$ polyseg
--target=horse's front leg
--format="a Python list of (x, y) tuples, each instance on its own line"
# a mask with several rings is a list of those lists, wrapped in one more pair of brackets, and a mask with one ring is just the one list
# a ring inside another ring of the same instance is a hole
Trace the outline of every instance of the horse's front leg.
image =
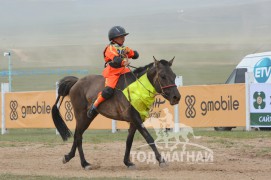
[(126, 141), (126, 147), (124, 159), (124, 163), (128, 168), (132, 168), (135, 167), (135, 164), (130, 161), (130, 152), (132, 145), (134, 137), (134, 135), (136, 131), (136, 126), (132, 123), (130, 123), (129, 133)]
[(159, 163), (160, 167), (164, 167), (166, 165), (165, 161), (162, 157), (161, 155), (158, 151), (156, 145), (155, 146), (154, 140), (148, 131), (144, 126), (141, 119), (140, 115), (132, 106), (131, 110), (131, 114), (133, 118), (133, 121), (138, 131), (139, 131), (146, 141), (150, 146), (154, 152), (157, 160)]

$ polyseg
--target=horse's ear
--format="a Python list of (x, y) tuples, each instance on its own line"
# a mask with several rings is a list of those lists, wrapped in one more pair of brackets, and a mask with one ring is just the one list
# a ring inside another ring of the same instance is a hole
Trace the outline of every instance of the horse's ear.
[(157, 62), (158, 61), (153, 55), (154, 62)]
[(171, 67), (175, 58), (175, 55), (172, 60), (169, 61), (169, 64)]
[(154, 63), (154, 65), (157, 66), (159, 61), (157, 60), (156, 59), (153, 55)]

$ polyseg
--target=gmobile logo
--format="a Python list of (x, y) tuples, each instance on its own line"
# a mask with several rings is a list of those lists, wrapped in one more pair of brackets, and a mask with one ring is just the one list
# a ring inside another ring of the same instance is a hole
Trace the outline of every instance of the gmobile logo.
[[(190, 134), (195, 139), (199, 139), (202, 137), (194, 135), (193, 128), (184, 124), (178, 123), (180, 130), (179, 132), (173, 132), (169, 130), (168, 131), (169, 127), (174, 127), (173, 115), (169, 112), (168, 108), (163, 109), (165, 116), (161, 118), (154, 118), (152, 117), (147, 119), (144, 123), (145, 126), (153, 128), (155, 132), (157, 137), (154, 142), (157, 147), (160, 151), (162, 158), (167, 162), (177, 162), (193, 164), (197, 163), (198, 164), (213, 163), (214, 158), (212, 150), (206, 147), (199, 144), (191, 143), (189, 137)], [(149, 144), (145, 144), (136, 148), (137, 150), (131, 152), (132, 161), (136, 160), (140, 162), (146, 162), (147, 164), (151, 163), (155, 164), (157, 162), (153, 151), (148, 151)], [(181, 136), (184, 141), (179, 140)]]

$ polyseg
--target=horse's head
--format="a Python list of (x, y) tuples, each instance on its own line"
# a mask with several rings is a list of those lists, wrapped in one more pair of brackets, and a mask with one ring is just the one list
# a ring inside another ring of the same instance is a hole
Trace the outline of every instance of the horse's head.
[(159, 61), (154, 58), (154, 66), (150, 69), (153, 69), (150, 71), (149, 78), (150, 80), (157, 92), (161, 94), (163, 97), (169, 101), (171, 105), (174, 105), (179, 103), (181, 96), (179, 92), (175, 83), (176, 74), (173, 72), (171, 68), (174, 58), (171, 60), (170, 61), (162, 60)]

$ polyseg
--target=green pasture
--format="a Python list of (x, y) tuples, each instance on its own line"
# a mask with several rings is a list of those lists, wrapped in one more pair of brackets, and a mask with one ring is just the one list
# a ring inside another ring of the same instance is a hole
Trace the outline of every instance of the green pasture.
[[(251, 47), (244, 48), (242, 45), (232, 48), (228, 45), (218, 44), (190, 44), (170, 43), (168, 44), (151, 44), (150, 49), (146, 48), (142, 50), (140, 58), (136, 61), (132, 60), (131, 64), (137, 67), (144, 66), (152, 62), (153, 60), (152, 56), (155, 55), (157, 59), (163, 59), (170, 60), (174, 55), (175, 57), (173, 67), (173, 71), (178, 75), (183, 76), (184, 85), (222, 84), (226, 81), (233, 69), (246, 54), (251, 52)], [(104, 63), (102, 57), (98, 56), (99, 57), (90, 57), (89, 65), (80, 66), (80, 57), (76, 62), (76, 66), (73, 66), (71, 60), (62, 60), (64, 66), (45, 66), (41, 63), (40, 65), (26, 67), (21, 64), (19, 57), (13, 57), (13, 70), (28, 70), (30, 71), (34, 70), (55, 69), (66, 70), (70, 69), (77, 70), (88, 70), (87, 74), (46, 74), (22, 75), (20, 76), (16, 75), (12, 76), (12, 82), (13, 91), (34, 91), (51, 90), (55, 89), (55, 82), (67, 75), (82, 77), (88, 74), (100, 74), (102, 73)], [(0, 65), (0, 70), (7, 70), (7, 62), (3, 61)], [(8, 82), (8, 76), (0, 76), (0, 82)], [(52, 56), (48, 61), (57, 61)], [(46, 52), (46, 49), (41, 50)], [(60, 49), (62, 47), (55, 47)]]
[[(213, 42), (205, 40), (206, 42), (172, 42), (141, 44), (134, 44), (135, 48), (140, 52), (140, 58), (137, 60), (131, 60), (131, 65), (138, 67), (147, 65), (153, 61), (153, 55), (158, 59), (162, 59), (171, 60), (175, 55), (175, 59), (172, 68), (176, 75), (180, 75), (183, 76), (184, 85), (195, 85), (218, 84), (223, 84), (227, 79), (233, 70), (243, 57), (250, 53), (254, 53), (259, 48), (257, 43), (248, 45), (249, 44), (237, 44)], [(12, 62), (13, 66), (13, 70), (33, 70), (37, 71), (46, 69), (75, 70), (87, 70), (87, 74), (62, 74), (22, 75), (20, 76), (16, 75), (12, 76), (12, 86), (14, 91), (31, 91), (54, 90), (56, 81), (57, 81), (65, 76), (70, 75), (80, 77), (86, 76), (88, 74), (102, 74), (104, 63), (102, 55), (103, 46), (99, 44), (99, 48), (90, 46), (89, 47), (81, 46), (64, 46), (34, 47), (34, 49), (29, 47), (22, 47), (21, 50), (27, 52), (29, 55), (30, 62), (37, 62), (28, 64), (21, 61), (21, 57), (14, 54)], [(78, 57), (69, 56), (73, 50), (79, 51), (84, 48), (88, 49), (87, 54)], [(7, 61), (0, 61), (0, 71), (7, 70), (8, 66)], [(8, 77), (0, 76), (0, 82), (8, 82)], [(46, 64), (47, 61), (51, 62), (55, 62), (55, 64)], [(40, 54), (46, 54), (46, 56), (37, 56)], [(262, 49), (259, 51), (266, 51), (269, 49)], [(98, 52), (100, 48), (102, 52)], [(269, 47), (267, 44), (265, 47)]]
[[(56, 129), (9, 129), (7, 134), (0, 136), (0, 147), (7, 146), (14, 146), (10, 142), (29, 143), (43, 143), (47, 145), (56, 145), (64, 143), (59, 135), (56, 135)], [(212, 138), (229, 139), (237, 140), (239, 139), (243, 140), (247, 139), (264, 138), (271, 138), (271, 133), (267, 131), (252, 131), (248, 132), (238, 128), (231, 131), (223, 131), (219, 132), (215, 131), (211, 128), (210, 129), (204, 128), (194, 128), (194, 135), (199, 136)], [(101, 143), (114, 142), (125, 142), (128, 134), (128, 130), (120, 130), (116, 133), (112, 133), (111, 130), (88, 130), (84, 133), (83, 142), (95, 144)], [(140, 133), (136, 132), (134, 139), (136, 141), (140, 140), (144, 140)], [(156, 134), (153, 130), (149, 130), (153, 137), (156, 138)], [(70, 138), (67, 142), (72, 142), (74, 138)]]
[[(62, 78), (66, 76), (75, 76), (80, 78), (88, 74), (76, 73), (72, 74), (66, 73), (56, 73), (54, 74), (43, 74), (23, 75), (16, 75), (12, 76), (12, 90), (13, 92), (24, 91), (40, 91), (55, 90), (56, 88), (56, 82), (60, 80)], [(83, 67), (61, 67), (43, 68), (39, 67), (41, 68), (24, 68), (14, 69), (14, 71), (19, 70), (30, 71), (34, 70), (37, 71), (42, 70), (56, 70), (58, 69), (63, 71), (68, 70), (78, 71), (83, 70), (88, 70), (87, 68)], [(8, 76), (0, 76), (0, 82), (3, 82), (8, 83), (9, 81)], [(98, 74), (96, 70), (94, 73)]]
[[(203, 65), (199, 66), (188, 67), (184, 66), (174, 68), (177, 75), (183, 76), (184, 85), (192, 85), (213, 84), (223, 84), (226, 80), (234, 67), (232, 65), (222, 66), (224, 67), (218, 65), (211, 67), (207, 65)], [(12, 89), (14, 92), (23, 91), (39, 91), (54, 90), (56, 87), (56, 82), (62, 78), (69, 75), (75, 76), (80, 78), (88, 74), (63, 74), (59, 75), (55, 74), (51, 75), (49, 74), (47, 75), (34, 75), (12, 76)], [(0, 82), (8, 82), (8, 77), (0, 77)], [(98, 72), (94, 74), (99, 74)]]

